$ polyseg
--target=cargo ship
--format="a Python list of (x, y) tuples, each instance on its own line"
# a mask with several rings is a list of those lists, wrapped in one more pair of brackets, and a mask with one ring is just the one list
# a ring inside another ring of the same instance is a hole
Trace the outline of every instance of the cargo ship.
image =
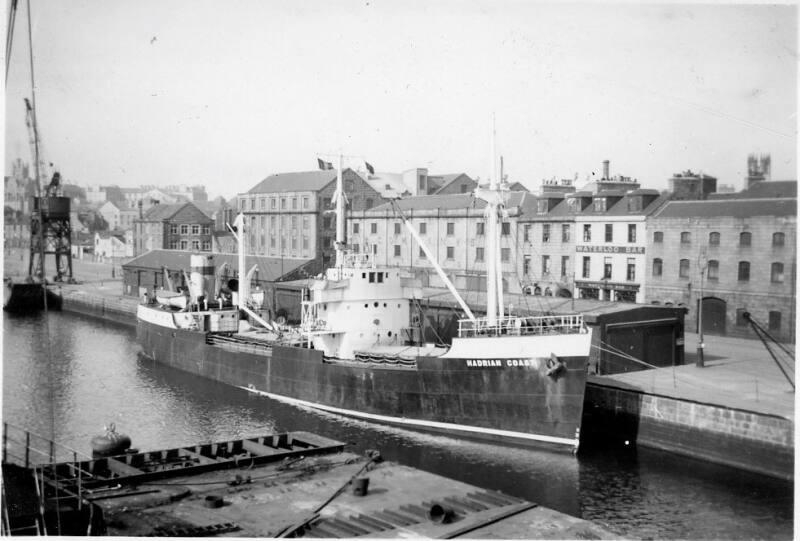
[(145, 356), (158, 362), (278, 400), (374, 422), (465, 437), (574, 450), (578, 449), (591, 335), (580, 314), (525, 316), (507, 314), (503, 303), (500, 258), (500, 235), (505, 187), (494, 173), (487, 184), (476, 189), (474, 196), (486, 201), (487, 304), (485, 316), (476, 317), (441, 268), (412, 224), (400, 215), (410, 234), (415, 238), (459, 304), (465, 317), (459, 320), (458, 333), (449, 345), (421, 343), (419, 304), (422, 291), (419, 283), (396, 267), (377, 266), (369, 254), (349, 252), (345, 240), (345, 200), (340, 157), (334, 201), (336, 212), (336, 264), (312, 281), (303, 293), (301, 325), (290, 326), (272, 321), (257, 307), (257, 292), (250, 293), (245, 273), (245, 221), (240, 214), (232, 228), (239, 244), (239, 281), (226, 289), (216, 282), (212, 255), (193, 255), (185, 303), (168, 291), (144, 300), (137, 308), (137, 334)]

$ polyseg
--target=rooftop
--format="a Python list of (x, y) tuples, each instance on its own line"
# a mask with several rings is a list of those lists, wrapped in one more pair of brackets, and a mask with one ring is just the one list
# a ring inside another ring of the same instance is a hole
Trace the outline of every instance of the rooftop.
[(656, 218), (732, 217), (737, 218), (749, 218), (757, 216), (797, 216), (797, 199), (771, 198), (749, 199), (726, 198), (700, 201), (669, 201), (652, 216)]
[[(312, 171), (281, 173), (270, 175), (248, 191), (247, 194), (292, 192), (309, 191), (318, 191), (322, 189), (337, 178), (337, 170), (316, 170)], [(345, 172), (351, 169), (345, 169)]]

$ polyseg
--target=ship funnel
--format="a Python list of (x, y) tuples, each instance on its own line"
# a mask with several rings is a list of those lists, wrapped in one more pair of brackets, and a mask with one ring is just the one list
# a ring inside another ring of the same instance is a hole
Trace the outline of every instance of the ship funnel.
[(215, 288), (215, 281), (213, 255), (197, 255), (193, 254), (190, 258), (190, 285), (192, 296), (198, 299), (198, 303), (203, 298), (208, 298), (213, 296)]

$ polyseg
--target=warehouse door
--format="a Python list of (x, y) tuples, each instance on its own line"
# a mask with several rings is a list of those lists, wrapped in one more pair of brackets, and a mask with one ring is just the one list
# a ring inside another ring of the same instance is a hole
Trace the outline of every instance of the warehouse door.
[(702, 323), (703, 333), (708, 334), (724, 336), (726, 333), (726, 320), (727, 302), (721, 299), (713, 297), (705, 297), (702, 301)]

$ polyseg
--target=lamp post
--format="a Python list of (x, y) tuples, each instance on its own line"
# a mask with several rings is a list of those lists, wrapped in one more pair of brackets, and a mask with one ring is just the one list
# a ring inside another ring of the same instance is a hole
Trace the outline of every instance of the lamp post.
[(698, 265), (700, 273), (700, 291), (697, 306), (697, 315), (699, 340), (698, 344), (697, 351), (696, 367), (700, 368), (704, 367), (704, 340), (702, 320), (703, 306), (703, 299), (704, 277), (708, 263), (705, 249), (702, 249), (698, 256)]

